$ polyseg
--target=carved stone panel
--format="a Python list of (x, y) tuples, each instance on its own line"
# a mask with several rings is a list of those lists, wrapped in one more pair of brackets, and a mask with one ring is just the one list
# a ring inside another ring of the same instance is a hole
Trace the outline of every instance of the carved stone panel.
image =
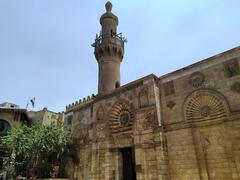
[(140, 91), (138, 95), (139, 102), (139, 106), (140, 108), (145, 107), (149, 105), (148, 95), (148, 91), (146, 88), (141, 90)]
[(97, 141), (104, 140), (104, 139), (106, 135), (106, 133), (105, 124), (101, 123), (102, 124), (96, 124), (95, 131), (95, 140)]
[(192, 74), (191, 75), (189, 79), (189, 83), (191, 86), (196, 88), (201, 86), (201, 84), (202, 86), (205, 80), (205, 77), (203, 73), (199, 72), (195, 72)]
[(105, 116), (104, 110), (102, 106), (100, 106), (97, 110), (96, 117), (97, 121), (102, 121), (104, 118), (104, 114)]
[(238, 93), (240, 93), (240, 82), (236, 82), (233, 84), (231, 89)]
[(80, 144), (84, 143), (87, 139), (88, 137), (88, 131), (87, 127), (84, 126), (86, 125), (84, 125), (80, 123), (81, 124), (79, 124), (74, 127), (72, 137), (75, 142), (75, 143)]
[(185, 102), (184, 109), (185, 107), (184, 113), (185, 111), (185, 119), (188, 121), (199, 121), (209, 119), (219, 119), (223, 118), (227, 116), (227, 109), (225, 101), (223, 98), (214, 92), (209, 90), (200, 90), (194, 92), (189, 96)]
[(175, 93), (174, 85), (173, 81), (170, 81), (163, 84), (164, 95), (166, 96), (171, 95)]
[(169, 101), (167, 102), (167, 106), (170, 110), (171, 109), (177, 104), (173, 101)]
[(110, 131), (113, 133), (118, 133), (126, 131), (131, 131), (132, 129), (133, 122), (134, 118), (134, 113), (133, 106), (127, 102), (125, 101), (120, 101), (116, 103), (115, 103), (111, 109), (110, 111), (108, 120), (109, 124)]
[(152, 128), (156, 127), (158, 123), (157, 122), (157, 116), (155, 110), (152, 110), (145, 113), (145, 129)]
[(153, 129), (158, 126), (156, 111), (152, 109), (151, 110), (147, 110), (144, 112), (140, 114), (138, 114), (138, 116), (136, 124), (136, 129), (138, 133), (141, 133), (143, 131)]
[(119, 116), (119, 119), (121, 126), (125, 126), (125, 127), (129, 125), (131, 122), (131, 115), (129, 111), (125, 111), (125, 110), (121, 112)]
[(219, 131), (221, 130), (212, 130), (214, 131), (206, 132), (201, 132), (201, 140), (203, 148), (204, 151), (206, 152), (210, 150), (217, 151), (215, 150), (220, 149), (224, 147), (224, 139), (223, 134)]
[(232, 77), (236, 75), (239, 75), (240, 73), (238, 60), (235, 58), (229, 61), (224, 62), (225, 73), (226, 77)]

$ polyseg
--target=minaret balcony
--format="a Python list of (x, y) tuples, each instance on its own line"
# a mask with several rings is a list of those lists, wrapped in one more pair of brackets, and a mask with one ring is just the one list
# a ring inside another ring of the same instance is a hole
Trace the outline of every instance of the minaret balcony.
[(96, 48), (94, 49), (101, 47), (103, 45), (108, 45), (119, 46), (123, 48), (124, 50), (124, 43), (127, 42), (126, 37), (125, 39), (122, 35), (122, 33), (118, 33), (120, 34), (108, 34), (97, 36), (94, 43), (91, 45)]

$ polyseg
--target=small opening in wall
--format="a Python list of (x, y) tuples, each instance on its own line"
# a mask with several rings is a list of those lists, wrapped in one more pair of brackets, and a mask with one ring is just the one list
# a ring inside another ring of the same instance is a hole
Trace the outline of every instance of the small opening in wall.
[(112, 37), (117, 34), (115, 32), (112, 28), (110, 31), (111, 37)]
[(67, 119), (67, 124), (70, 125), (72, 124), (72, 116), (69, 116)]
[(116, 83), (115, 81), (115, 88), (119, 88), (120, 86), (120, 84), (118, 80)]

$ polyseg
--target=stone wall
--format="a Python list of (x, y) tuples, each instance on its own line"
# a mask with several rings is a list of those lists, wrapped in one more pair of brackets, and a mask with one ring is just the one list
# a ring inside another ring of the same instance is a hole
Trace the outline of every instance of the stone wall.
[(236, 48), (226, 52), (156, 79), (153, 74), (116, 89), (105, 95), (95, 97), (81, 104), (75, 104), (68, 106), (66, 114), (72, 115), (72, 137), (77, 149), (77, 153), (80, 159), (80, 164), (70, 163), (69, 168), (71, 179), (114, 179), (119, 180), (123, 178), (123, 157), (121, 153), (122, 148), (131, 147), (133, 150), (136, 176), (138, 180), (155, 180), (159, 179), (188, 180), (199, 179), (203, 180), (216, 179), (240, 179), (240, 81), (240, 49)]
[(160, 78), (159, 84), (161, 88), (161, 113), (167, 141), (170, 174), (172, 179), (240, 179), (239, 168), (239, 149), (238, 145), (239, 139), (240, 92), (239, 88), (240, 76), (239, 66), (240, 58), (240, 52), (238, 48), (232, 50), (213, 57), (201, 62), (170, 74)]
[(73, 139), (77, 140), (79, 148), (79, 152), (80, 164), (71, 168), (73, 172), (72, 175), (76, 179), (122, 179), (122, 160), (121, 148), (132, 147), (133, 149), (136, 172), (137, 179), (168, 179), (168, 165), (166, 147), (166, 143), (160, 127), (159, 112), (158, 108), (159, 104), (158, 94), (159, 94), (156, 77), (150, 76), (132, 83), (128, 86), (118, 89), (110, 95), (103, 97), (97, 97), (92, 101), (85, 103), (82, 107), (76, 106), (76, 109), (71, 107), (71, 112), (73, 112), (73, 126), (72, 134)]

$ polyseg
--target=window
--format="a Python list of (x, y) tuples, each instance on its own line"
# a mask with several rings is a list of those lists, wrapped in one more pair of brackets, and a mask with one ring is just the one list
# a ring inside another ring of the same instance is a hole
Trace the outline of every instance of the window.
[(120, 84), (118, 80), (115, 84), (115, 88), (119, 88), (120, 86)]
[(8, 132), (10, 131), (11, 127), (9, 123), (5, 120), (0, 120), (0, 135), (4, 135)]

